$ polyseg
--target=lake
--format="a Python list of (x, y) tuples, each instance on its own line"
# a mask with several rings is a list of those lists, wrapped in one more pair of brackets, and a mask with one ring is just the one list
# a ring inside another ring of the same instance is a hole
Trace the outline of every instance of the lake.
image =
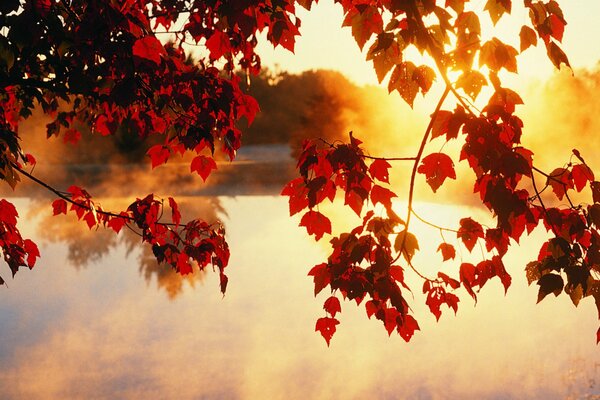
[[(151, 263), (151, 254), (131, 235), (87, 231), (85, 224), (73, 222), (71, 216), (52, 217), (49, 199), (16, 198), (22, 233), (39, 243), (42, 257), (32, 271), (23, 269), (0, 290), (0, 383), (3, 399), (105, 399), (169, 398), (192, 399), (559, 399), (600, 399), (600, 349), (596, 346), (597, 312), (592, 299), (584, 299), (576, 310), (566, 295), (550, 296), (536, 306), (537, 286), (528, 287), (523, 269), (538, 254), (535, 245), (544, 234), (538, 231), (508, 253), (505, 264), (514, 281), (507, 295), (496, 278), (481, 291), (477, 306), (463, 290), (457, 316), (445, 308), (438, 324), (426, 308), (417, 283), (414, 298), (407, 295), (421, 328), (407, 345), (397, 334), (389, 337), (379, 321), (367, 319), (364, 307), (343, 301), (339, 327), (329, 347), (314, 329), (316, 319), (324, 315), (322, 304), (327, 295), (323, 292), (315, 299), (309, 269), (327, 257), (327, 243), (315, 243), (298, 224), (298, 219), (288, 217), (286, 197), (249, 195), (211, 197), (189, 196), (180, 200), (189, 213), (223, 218), (232, 255), (228, 269), (229, 285), (224, 298), (218, 290), (218, 274), (209, 271), (184, 279)], [(476, 215), (476, 210), (421, 205), (437, 221), (455, 218), (458, 214)], [(416, 260), (425, 272), (441, 267), (441, 257), (423, 244)], [(457, 264), (444, 263), (445, 272), (456, 277)], [(10, 272), (3, 264), (0, 274), (8, 279)], [(415, 222), (415, 232), (426, 229)]]

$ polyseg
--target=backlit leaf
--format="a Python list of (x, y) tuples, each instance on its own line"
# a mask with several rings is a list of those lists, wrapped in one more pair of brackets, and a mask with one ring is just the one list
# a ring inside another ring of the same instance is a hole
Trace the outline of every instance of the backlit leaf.
[(418, 168), (417, 172), (424, 174), (427, 182), (435, 193), (447, 178), (456, 179), (456, 175), (453, 162), (449, 156), (443, 153), (432, 153), (422, 159), (421, 163)]
[(445, 243), (441, 243), (438, 247), (437, 251), (442, 253), (443, 261), (448, 261), (446, 260), (454, 259), (456, 255), (455, 248), (451, 244)]
[(319, 240), (326, 233), (331, 234), (331, 223), (329, 219), (321, 213), (317, 211), (310, 210), (304, 214), (300, 222), (299, 226), (305, 226), (309, 235), (315, 235), (315, 240)]
[(519, 35), (520, 39), (520, 51), (521, 53), (527, 49), (532, 46), (536, 46), (538, 37), (535, 31), (531, 28), (523, 24)]
[(190, 165), (190, 172), (197, 172), (205, 182), (212, 170), (217, 169), (216, 161), (213, 158), (201, 155), (195, 157), (192, 161)]
[(394, 247), (397, 252), (402, 252), (403, 255), (409, 262), (419, 248), (418, 240), (415, 235), (403, 229), (397, 236), (395, 242)]
[(152, 36), (146, 36), (142, 38), (135, 41), (133, 48), (133, 55), (137, 57), (151, 61), (156, 64), (160, 64), (161, 59), (161, 55), (166, 53), (164, 47), (156, 37)]
[(326, 341), (328, 346), (332, 337), (336, 331), (336, 327), (339, 323), (338, 319), (327, 317), (319, 318), (316, 323), (315, 330), (320, 332), (320, 333)]
[(463, 89), (465, 93), (475, 100), (479, 94), (483, 86), (487, 86), (487, 81), (485, 77), (479, 71), (472, 70), (466, 71), (457, 79), (456, 83), (456, 87)]
[(331, 315), (333, 317), (335, 317), (336, 313), (341, 312), (341, 306), (340, 302), (338, 298), (334, 296), (331, 296), (325, 301), (324, 306), (325, 311)]

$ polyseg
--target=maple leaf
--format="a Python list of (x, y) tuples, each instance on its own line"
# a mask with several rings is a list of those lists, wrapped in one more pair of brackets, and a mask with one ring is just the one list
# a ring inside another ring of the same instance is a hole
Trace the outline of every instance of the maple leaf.
[(581, 192), (586, 185), (588, 181), (593, 183), (594, 179), (594, 175), (593, 172), (587, 165), (583, 164), (577, 164), (572, 167), (571, 172), (574, 184), (577, 191)]
[(161, 61), (161, 55), (167, 54), (164, 47), (161, 43), (156, 37), (152, 36), (146, 36), (139, 39), (134, 43), (133, 48), (133, 56), (143, 59), (148, 60), (158, 65)]
[(447, 178), (456, 179), (456, 175), (453, 162), (450, 157), (443, 153), (432, 153), (422, 159), (421, 165), (418, 167), (417, 172), (424, 174), (426, 177), (426, 181), (435, 193)]
[(314, 291), (315, 296), (330, 283), (330, 278), (331, 280), (330, 274), (328, 270), (328, 263), (322, 263), (315, 266), (309, 271), (308, 275), (313, 276), (314, 286), (315, 284)]
[(381, 15), (376, 7), (369, 5), (361, 4), (363, 5), (358, 5), (347, 13), (342, 26), (351, 26), (352, 30), (352, 35), (359, 46), (361, 50), (372, 35), (381, 32), (383, 28), (383, 20)]
[(170, 156), (170, 151), (166, 146), (162, 145), (155, 145), (150, 147), (146, 154), (150, 157), (151, 161), (152, 169), (167, 162), (167, 161)]
[(479, 237), (483, 239), (484, 235), (482, 225), (470, 218), (464, 218), (460, 220), (460, 226), (457, 232), (457, 238), (461, 239), (465, 245), (465, 246), (471, 253)]
[(63, 199), (57, 199), (52, 202), (53, 211), (53, 215), (63, 214), (67, 214), (67, 202)]
[(419, 246), (418, 241), (415, 235), (403, 229), (397, 236), (395, 242), (394, 247), (397, 252), (401, 252), (408, 262), (411, 260), (417, 250), (419, 250)]
[(227, 34), (219, 30), (215, 30), (208, 40), (206, 42), (206, 47), (209, 49), (211, 58), (217, 60), (227, 53), (231, 52), (231, 47), (229, 38)]
[(442, 253), (443, 261), (448, 261), (446, 260), (454, 259), (456, 255), (454, 246), (450, 244), (446, 243), (441, 243), (438, 248), (437, 251)]
[(107, 226), (117, 233), (119, 233), (123, 226), (127, 223), (128, 219), (127, 220), (128, 214), (123, 212), (121, 214), (122, 217), (114, 217), (110, 218), (107, 224)]
[(195, 157), (192, 161), (190, 165), (190, 172), (197, 172), (201, 177), (205, 182), (212, 170), (217, 169), (216, 163), (214, 159), (203, 155), (200, 155)]
[(331, 296), (325, 301), (324, 306), (325, 311), (331, 315), (333, 317), (335, 317), (336, 313), (341, 312), (341, 306), (340, 302), (338, 298), (334, 296)]
[(412, 62), (408, 61), (397, 64), (393, 71), (388, 83), (388, 92), (390, 93), (395, 90), (399, 93), (409, 106), (413, 107), (414, 99), (419, 91), (420, 85), (415, 79), (416, 66)]
[(457, 79), (456, 83), (456, 87), (463, 89), (465, 93), (475, 100), (481, 91), (482, 87), (487, 85), (487, 81), (485, 77), (478, 71), (473, 70), (469, 71), (466, 71)]
[(369, 167), (369, 172), (373, 179), (376, 179), (385, 183), (389, 183), (389, 175), (388, 170), (391, 166), (386, 160), (380, 159), (375, 159)]
[(294, 215), (308, 207), (308, 197), (307, 199), (308, 190), (305, 185), (304, 178), (300, 177), (294, 179), (286, 184), (286, 185), (282, 190), (281, 195), (289, 196), (289, 208), (290, 216)]
[(25, 239), (23, 242), (23, 248), (27, 254), (27, 266), (31, 269), (33, 268), (36, 262), (37, 258), (39, 258), (40, 254), (39, 250), (37, 246), (34, 242), (29, 239)]
[(397, 195), (388, 189), (382, 187), (378, 185), (374, 185), (371, 190), (370, 197), (373, 204), (381, 203), (386, 207), (391, 207), (391, 200), (393, 197), (397, 197)]
[(331, 234), (331, 223), (329, 219), (318, 211), (309, 210), (309, 211), (305, 213), (300, 222), (299, 226), (305, 226), (309, 235), (315, 235), (315, 240), (319, 240), (326, 233)]
[(549, 58), (557, 69), (560, 69), (561, 65), (564, 64), (569, 68), (571, 68), (568, 58), (562, 49), (554, 42), (550, 42), (547, 46), (547, 53)]
[(536, 46), (538, 37), (535, 31), (531, 28), (527, 26), (523, 25), (519, 34), (520, 40), (520, 52), (522, 53), (527, 49), (532, 46)]
[(551, 186), (553, 192), (555, 193), (559, 200), (562, 200), (567, 191), (568, 190), (574, 187), (573, 177), (570, 171), (564, 168), (555, 168), (549, 175), (547, 179), (547, 185)]
[(418, 323), (412, 316), (407, 314), (403, 318), (402, 324), (397, 326), (397, 331), (400, 336), (407, 342), (409, 342), (413, 335), (416, 330), (420, 330)]
[(17, 224), (17, 220), (18, 214), (16, 209), (14, 205), (10, 202), (4, 199), (0, 199), (0, 222), (3, 222), (9, 225), (13, 225), (13, 226)]
[(542, 276), (537, 283), (540, 287), (538, 295), (537, 303), (541, 302), (548, 294), (553, 293), (556, 297), (562, 292), (564, 284), (563, 278), (559, 275), (551, 273)]
[(172, 210), (172, 218), (173, 224), (174, 222), (176, 226), (179, 226), (181, 220), (181, 216), (178, 205), (175, 200), (171, 197), (168, 197), (169, 204)]
[(328, 346), (330, 345), (330, 341), (332, 337), (336, 331), (336, 327), (339, 323), (338, 319), (328, 317), (324, 317), (318, 319), (316, 323), (315, 330), (320, 332), (323, 337), (326, 341)]

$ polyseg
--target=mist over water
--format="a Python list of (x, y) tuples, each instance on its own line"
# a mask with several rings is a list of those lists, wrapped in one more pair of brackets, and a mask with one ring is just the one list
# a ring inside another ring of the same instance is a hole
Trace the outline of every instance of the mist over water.
[[(142, 151), (125, 151), (116, 143), (105, 145), (111, 161), (85, 156), (87, 150), (107, 141), (92, 139), (79, 148), (63, 144), (60, 136), (47, 143), (40, 121), (23, 130), (24, 148), (39, 160), (34, 173), (62, 189), (73, 183), (83, 186), (108, 209), (125, 208), (138, 195), (176, 196), (186, 219), (223, 220), (232, 254), (227, 273), (230, 279), (226, 297), (220, 296), (218, 275), (209, 270), (184, 277), (156, 264), (151, 253), (132, 233), (91, 232), (71, 215), (51, 217), (51, 198), (31, 184), (19, 185), (16, 191), (2, 189), (4, 195), (13, 198), (20, 213), (19, 228), (40, 245), (42, 256), (32, 271), (22, 270), (0, 290), (0, 383), (3, 399), (103, 398), (344, 399), (374, 398), (379, 399), (600, 399), (600, 354), (594, 340), (598, 324), (596, 305), (587, 297), (576, 310), (567, 296), (550, 296), (536, 306), (537, 286), (528, 287), (523, 269), (534, 258), (545, 235), (540, 229), (511, 249), (504, 263), (514, 282), (506, 295), (496, 278), (481, 291), (477, 305), (463, 292), (457, 317), (445, 307), (439, 323), (427, 310), (415, 276), (407, 276), (415, 290), (408, 298), (421, 327), (409, 345), (395, 334), (390, 339), (379, 321), (367, 319), (363, 307), (343, 301), (340, 324), (329, 349), (314, 328), (316, 319), (323, 316), (324, 292), (315, 299), (309, 269), (327, 258), (328, 246), (325, 241), (315, 243), (288, 213), (286, 199), (277, 196), (285, 182), (294, 177), (293, 136), (276, 143), (263, 138), (242, 149), (236, 162), (219, 161), (219, 169), (204, 186), (198, 176), (190, 176), (187, 160), (171, 160), (151, 173)], [(524, 93), (525, 145), (530, 145), (542, 167), (551, 169), (569, 161), (572, 147), (578, 148), (593, 169), (599, 170), (597, 123), (599, 73), (579, 70), (574, 78), (563, 74)], [(321, 103), (313, 98), (307, 104), (323, 104), (333, 98), (337, 103), (326, 112), (339, 111), (330, 127), (332, 140), (342, 139), (352, 129), (373, 155), (411, 156), (427, 123), (427, 112), (413, 113), (396, 98), (390, 100), (381, 90), (345, 87), (339, 77), (321, 77)], [(417, 211), (446, 226), (465, 216), (488, 222), (490, 217), (482, 208), (471, 208), (473, 172), (465, 170), (460, 181), (448, 183), (433, 197), (423, 179), (417, 185)], [(426, 274), (440, 269), (452, 276), (457, 276), (457, 263), (443, 263), (435, 250), (439, 234), (414, 220), (413, 230), (422, 241), (415, 261)], [(406, 192), (407, 165), (398, 165), (392, 182), (400, 200), (395, 206), (400, 213)], [(335, 223), (356, 223), (333, 205), (330, 210)], [(305, 124), (293, 125), (304, 134), (319, 127)], [(431, 142), (427, 149), (438, 152), (442, 143)], [(0, 276), (10, 276), (7, 266), (1, 265)], [(343, 96), (334, 92), (338, 84), (347, 90)], [(420, 200), (434, 200), (447, 206), (433, 205)], [(463, 253), (464, 260), (481, 256)], [(321, 122), (331, 115), (321, 114)]]
[[(136, 266), (143, 250), (121, 241), (85, 268), (75, 268), (64, 242), (43, 240), (40, 236), (46, 227), (40, 214), (30, 220), (33, 238), (43, 243), (41, 260), (32, 271), (21, 271), (3, 290), (0, 308), (0, 381), (5, 399), (102, 398), (145, 398), (310, 399), (406, 398), (451, 399), (592, 398), (600, 393), (600, 357), (593, 337), (598, 323), (594, 303), (584, 300), (576, 311), (567, 298), (549, 298), (536, 306), (537, 287), (526, 287), (522, 261), (531, 258), (527, 241), (509, 253), (507, 267), (515, 279), (505, 298), (500, 282), (492, 281), (480, 295), (477, 307), (465, 293), (456, 317), (446, 308), (438, 324), (428, 311), (418, 290), (409, 299), (422, 328), (408, 345), (397, 334), (389, 338), (379, 321), (368, 320), (362, 307), (357, 308), (354, 302), (342, 302), (341, 324), (329, 349), (314, 329), (315, 320), (323, 315), (322, 305), (324, 293), (313, 299), (313, 285), (307, 271), (326, 256), (325, 248), (318, 246), (297, 227), (297, 220), (287, 217), (287, 204), (283, 198), (247, 196), (217, 198), (228, 214), (224, 218), (233, 255), (228, 269), (230, 284), (225, 298), (218, 291), (218, 275), (209, 271), (192, 285), (185, 281), (179, 294), (171, 296), (152, 279), (146, 282)], [(437, 268), (442, 262), (440, 256), (424, 248), (416, 262)], [(432, 216), (445, 222), (453, 218), (451, 209), (442, 207)], [(17, 201), (22, 210), (36, 206), (28, 201)], [(416, 224), (417, 233), (425, 233), (427, 228)]]

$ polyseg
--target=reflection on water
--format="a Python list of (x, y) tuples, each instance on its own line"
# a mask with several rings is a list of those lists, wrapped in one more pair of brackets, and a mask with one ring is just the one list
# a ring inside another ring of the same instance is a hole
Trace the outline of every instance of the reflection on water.
[[(31, 199), (28, 208), (28, 216), (39, 218), (37, 233), (42, 242), (59, 243), (67, 248), (67, 259), (71, 265), (78, 269), (93, 265), (102, 264), (107, 255), (117, 247), (121, 247), (125, 249), (126, 254), (137, 253), (136, 257), (140, 274), (149, 283), (155, 280), (158, 288), (165, 290), (170, 299), (182, 293), (185, 282), (193, 287), (204, 279), (207, 271), (195, 269), (194, 273), (183, 276), (170, 267), (158, 264), (150, 246), (142, 244), (138, 232), (124, 228), (118, 237), (111, 229), (101, 229), (90, 231), (85, 224), (78, 220), (72, 215), (54, 217), (49, 212), (49, 200), (44, 198)], [(189, 217), (193, 216), (212, 223), (226, 216), (226, 212), (221, 205), (219, 199), (214, 197), (206, 197), (186, 198), (179, 198), (179, 204), (182, 210), (184, 221)], [(125, 209), (128, 205), (126, 199), (110, 199), (102, 203), (109, 209)]]
[[(0, 382), (3, 398), (14, 399), (99, 398), (274, 399), (400, 399), (404, 398), (427, 399), (485, 398), (500, 399), (583, 399), (600, 397), (600, 354), (593, 340), (598, 321), (594, 304), (583, 300), (576, 312), (567, 298), (549, 298), (536, 306), (536, 288), (528, 288), (522, 270), (524, 262), (532, 257), (526, 242), (512, 252), (506, 266), (513, 275), (513, 285), (505, 299), (500, 282), (492, 282), (480, 295), (476, 308), (466, 294), (459, 306), (458, 317), (446, 312), (438, 323), (425, 309), (421, 295), (416, 290), (412, 304), (422, 329), (408, 345), (396, 336), (389, 337), (377, 321), (369, 321), (353, 303), (342, 303), (341, 323), (329, 349), (314, 329), (315, 319), (323, 315), (321, 296), (314, 300), (307, 270), (326, 256), (326, 247), (317, 245), (297, 226), (298, 221), (288, 217), (285, 198), (255, 197), (219, 198), (218, 203), (227, 210), (226, 222), (232, 254), (229, 271), (230, 283), (224, 299), (219, 292), (218, 274), (208, 273), (194, 291), (188, 284), (176, 290), (180, 294), (171, 300), (140, 279), (136, 266), (144, 257), (142, 248), (123, 235), (75, 257), (69, 248), (78, 234), (60, 230), (40, 212), (32, 212), (26, 233), (41, 242), (42, 258), (33, 271), (21, 271), (2, 291), (0, 315)], [(37, 202), (19, 201), (19, 206), (36, 210)], [(420, 263), (429, 262), (437, 267), (440, 260), (421, 256)], [(450, 218), (449, 209), (439, 209), (439, 219)], [(201, 204), (201, 199), (189, 199), (189, 205)], [(80, 268), (71, 267), (81, 261)]]

